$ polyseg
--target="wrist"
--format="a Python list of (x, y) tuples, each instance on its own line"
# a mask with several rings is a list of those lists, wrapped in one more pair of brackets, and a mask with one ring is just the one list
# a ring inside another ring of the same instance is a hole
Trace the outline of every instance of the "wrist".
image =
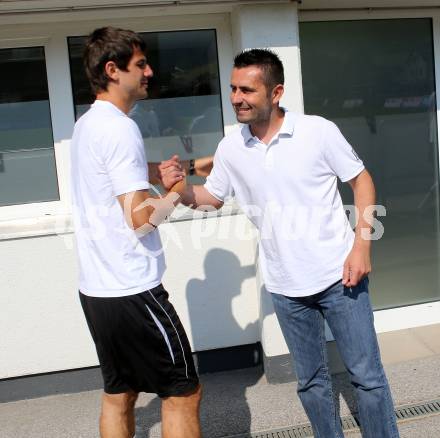
[(365, 250), (369, 250), (371, 247), (371, 240), (369, 239), (367, 240), (362, 237), (358, 236), (360, 237), (356, 238), (353, 244), (353, 249)]
[(168, 194), (172, 193), (177, 194), (180, 196), (183, 194), (186, 188), (186, 178), (185, 176), (182, 180), (176, 183), (168, 190)]

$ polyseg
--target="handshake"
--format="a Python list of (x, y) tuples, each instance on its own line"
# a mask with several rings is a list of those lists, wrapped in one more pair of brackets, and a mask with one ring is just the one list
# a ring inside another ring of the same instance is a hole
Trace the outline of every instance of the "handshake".
[(173, 191), (180, 192), (178, 187), (181, 185), (183, 190), (186, 176), (193, 175), (204, 177), (208, 176), (212, 168), (213, 162), (213, 157), (211, 156), (188, 160), (180, 160), (179, 155), (174, 155), (168, 160), (157, 163), (148, 163), (150, 182), (154, 184), (160, 184), (168, 191), (173, 187), (175, 187)]
[[(140, 237), (152, 231), (160, 225), (171, 213), (176, 205), (189, 195), (184, 193), (187, 189), (186, 182), (186, 175), (208, 176), (213, 166), (213, 157), (206, 157), (195, 159), (181, 161), (178, 155), (174, 155), (169, 159), (159, 163), (148, 163), (149, 181), (153, 184), (159, 184), (163, 186), (167, 193), (165, 196), (152, 196), (147, 192), (137, 191), (118, 197), (122, 207), (128, 224), (136, 233)], [(191, 201), (185, 205), (195, 204), (190, 196)]]

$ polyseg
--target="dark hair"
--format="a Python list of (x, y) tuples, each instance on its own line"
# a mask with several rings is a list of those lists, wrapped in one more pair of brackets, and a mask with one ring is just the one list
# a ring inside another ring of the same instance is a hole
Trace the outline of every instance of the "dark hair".
[(277, 54), (267, 49), (247, 49), (238, 54), (234, 59), (234, 68), (242, 68), (250, 66), (257, 66), (261, 68), (263, 72), (264, 80), (265, 84), (268, 89), (271, 89), (279, 84), (284, 84), (284, 69), (281, 61)]
[(145, 43), (139, 35), (132, 31), (111, 27), (103, 27), (95, 30), (88, 36), (84, 52), (83, 58), (85, 70), (93, 92), (96, 93), (107, 90), (107, 87), (110, 80), (106, 74), (104, 68), (108, 61), (113, 61), (119, 69), (126, 71), (128, 64), (134, 53), (134, 48), (137, 48), (143, 52), (147, 51)]

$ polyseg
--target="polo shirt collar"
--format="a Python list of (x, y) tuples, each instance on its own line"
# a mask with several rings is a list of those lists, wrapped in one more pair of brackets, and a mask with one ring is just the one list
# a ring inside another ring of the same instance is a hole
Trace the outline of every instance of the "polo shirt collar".
[[(281, 127), (277, 134), (273, 137), (275, 138), (283, 134), (291, 136), (293, 135), (294, 127), (294, 114), (286, 109), (282, 108), (285, 113), (283, 122)], [(242, 128), (242, 133), (245, 145), (248, 145), (251, 140), (256, 141), (256, 138), (252, 134), (250, 130), (249, 125), (244, 124)]]
[(278, 134), (279, 135), (283, 134), (292, 136), (294, 131), (294, 113), (290, 112), (283, 108), (285, 112), (285, 114), (283, 122)]

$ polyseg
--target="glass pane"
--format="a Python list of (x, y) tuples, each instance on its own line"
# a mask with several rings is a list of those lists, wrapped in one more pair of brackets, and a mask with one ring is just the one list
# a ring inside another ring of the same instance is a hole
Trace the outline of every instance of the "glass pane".
[[(377, 191), (377, 203), (386, 207), (386, 217), (378, 217), (384, 226), (384, 236), (373, 244), (373, 272), (371, 276), (372, 301), (376, 309), (439, 300), (439, 205), (437, 128), (432, 29), (431, 19), (398, 19), (392, 20), (375, 20), (301, 23), (300, 28), (303, 85), (306, 113), (321, 115), (335, 122), (363, 159), (375, 182)], [(353, 204), (353, 199), (347, 184), (342, 189), (345, 204)]]
[(0, 68), (2, 72), (2, 80), (0, 86), (0, 206), (26, 203), (58, 200), (59, 198), (50, 113), (44, 51), (42, 47), (4, 49), (0, 50)]
[[(137, 122), (148, 149), (148, 161), (161, 161), (176, 153), (183, 159), (194, 158), (213, 154), (223, 135), (223, 126), (220, 93), (216, 37), (215, 30), (198, 30), (196, 31), (158, 32), (141, 34), (147, 45), (147, 57), (155, 75), (149, 82), (149, 98), (137, 103), (129, 115)], [(90, 91), (82, 64), (82, 54), (85, 37), (75, 37), (68, 40), (76, 118), (80, 117), (88, 108), (94, 99)]]

